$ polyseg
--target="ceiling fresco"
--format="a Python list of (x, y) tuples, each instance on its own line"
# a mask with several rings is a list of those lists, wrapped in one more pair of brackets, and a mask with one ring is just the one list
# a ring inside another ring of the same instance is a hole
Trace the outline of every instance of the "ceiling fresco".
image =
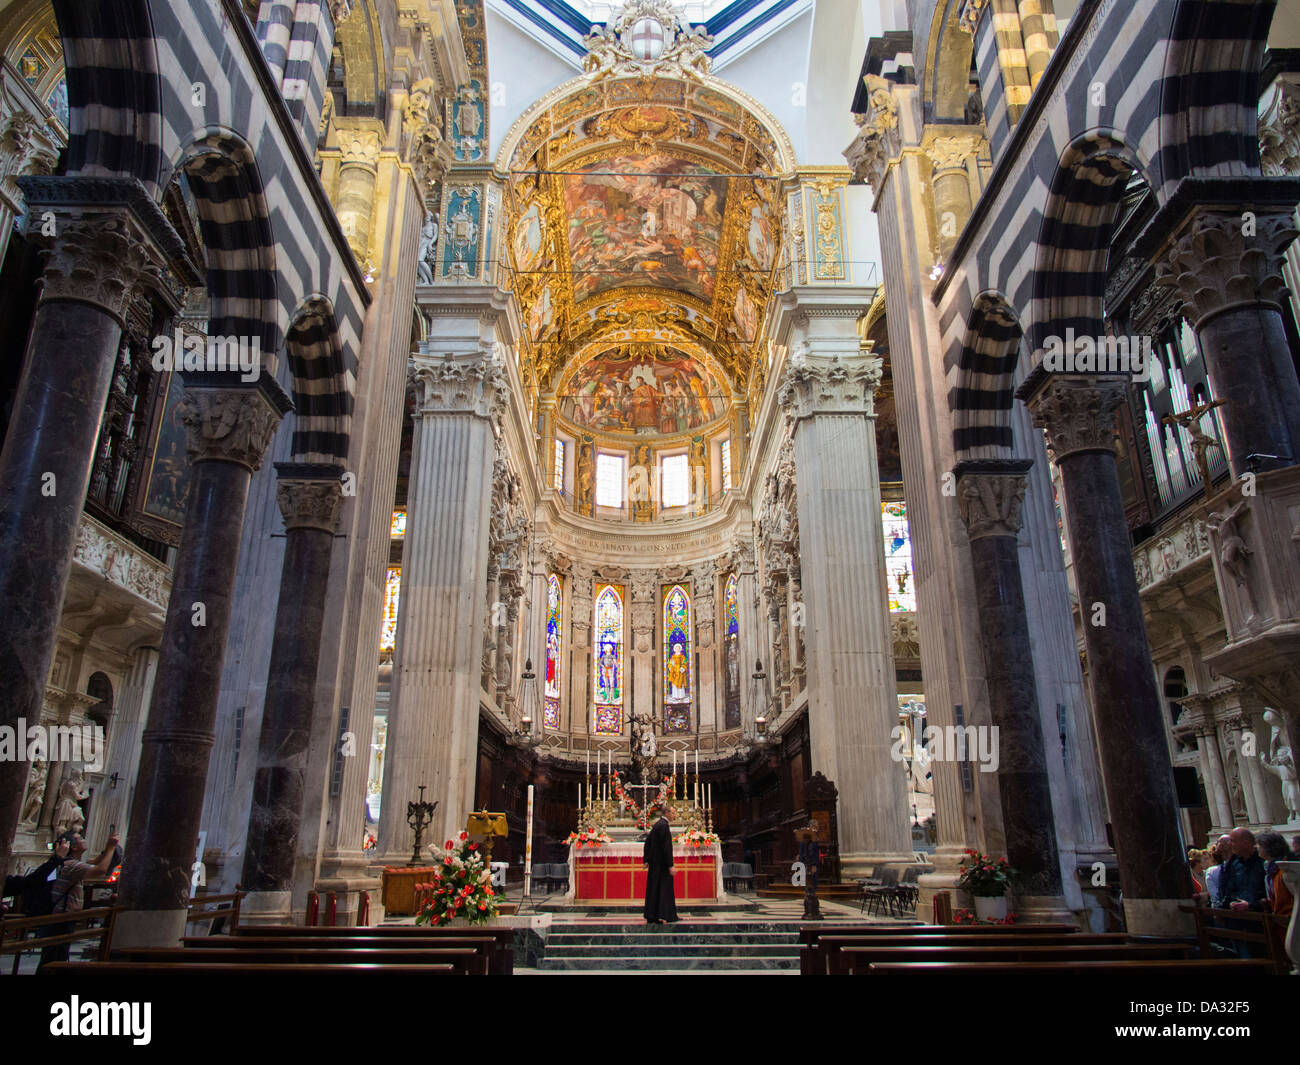
[(509, 174), (510, 255), (514, 290), (525, 321), (527, 376), (539, 393), (556, 392), (560, 418), (594, 432), (632, 435), (692, 432), (718, 422), (748, 389), (765, 344), (768, 312), (781, 263), (783, 183), (792, 176), (793, 150), (756, 117), (757, 105), (710, 77), (592, 77), (557, 89), (512, 129), (496, 165)]

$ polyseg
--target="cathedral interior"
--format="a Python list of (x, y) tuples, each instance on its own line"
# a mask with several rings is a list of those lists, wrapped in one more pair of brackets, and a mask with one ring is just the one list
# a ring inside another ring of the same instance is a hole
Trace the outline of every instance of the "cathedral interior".
[[(818, 843), (823, 897), (908, 869), (916, 916), (938, 922), (970, 850), (1009, 858), (1020, 919), (1156, 937), (1190, 933), (1188, 852), (1235, 830), (1300, 835), (1300, 214), (1300, 6), (1287, 0), (113, 0), (0, 0), (0, 734), (0, 861), (12, 875), (38, 867), (63, 832), (121, 844), (113, 940), (150, 948), (177, 944), (195, 896), (237, 894), (253, 923), (365, 925), (403, 912), (384, 876), (491, 812), (502, 897), (523, 904), (533, 871), (570, 862), (569, 835), (642, 810), (659, 783), (759, 895), (780, 896), (804, 840)], [(53, 747), (60, 729), (89, 743), (79, 759)], [(34, 758), (23, 738), (39, 725), (52, 742)]]

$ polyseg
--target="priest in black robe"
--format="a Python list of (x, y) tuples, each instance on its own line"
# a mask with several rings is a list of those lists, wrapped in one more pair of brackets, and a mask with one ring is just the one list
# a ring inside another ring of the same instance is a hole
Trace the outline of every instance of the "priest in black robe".
[(647, 871), (644, 916), (648, 924), (676, 922), (678, 918), (675, 903), (673, 876), (674, 872), (672, 835), (670, 821), (674, 810), (667, 806), (650, 831), (645, 841), (643, 851), (643, 864)]

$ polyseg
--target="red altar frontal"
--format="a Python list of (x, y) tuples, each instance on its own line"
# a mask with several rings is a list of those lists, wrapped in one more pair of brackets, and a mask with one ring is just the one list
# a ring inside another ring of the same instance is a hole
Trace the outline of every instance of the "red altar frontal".
[[(570, 849), (570, 897), (579, 902), (641, 903), (645, 897), (646, 872), (642, 866), (643, 845), (639, 842), (615, 842), (595, 848)], [(674, 891), (677, 902), (718, 901), (723, 897), (721, 874), (720, 847), (716, 844), (711, 847), (674, 846)]]

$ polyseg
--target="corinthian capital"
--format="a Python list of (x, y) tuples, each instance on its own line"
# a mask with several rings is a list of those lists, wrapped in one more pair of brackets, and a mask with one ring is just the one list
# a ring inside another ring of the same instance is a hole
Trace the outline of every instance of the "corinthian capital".
[(1258, 126), (1261, 155), (1261, 169), (1264, 174), (1273, 176), (1300, 175), (1300, 85), (1278, 78), (1260, 100)]
[(1270, 304), (1281, 308), (1285, 286), (1282, 274), (1283, 253), (1298, 234), (1291, 209), (1258, 210), (1248, 224), (1239, 210), (1206, 207), (1196, 209), (1184, 231), (1172, 242), (1166, 262), (1156, 264), (1157, 283), (1175, 289), (1184, 302), (1184, 312), (1195, 326), (1217, 313), (1237, 307)]
[(1076, 453), (1091, 451), (1113, 451), (1116, 427), (1116, 412), (1125, 399), (1127, 383), (1125, 378), (1095, 377), (1043, 373), (1041, 377), (1042, 385), (1032, 392), (1033, 379), (1027, 380), (1020, 393), (1032, 413), (1034, 426), (1046, 430), (1049, 445), (1059, 460)]
[(279, 463), (276, 467), (279, 476), (276, 498), (287, 530), (304, 528), (333, 533), (335, 527), (342, 495), (341, 468), (331, 465), (306, 465)]
[(849, 413), (874, 414), (874, 394), (883, 376), (883, 358), (867, 355), (843, 355), (821, 356), (798, 350), (792, 351), (778, 395), (778, 401), (790, 417), (800, 419), (821, 413)]
[(192, 388), (187, 386), (180, 411), (180, 418), (187, 431), (188, 453), (192, 462), (219, 461), (245, 466), (252, 472), (258, 469), (282, 416), (260, 389), (238, 388)]
[(494, 349), (485, 347), (472, 354), (459, 356), (449, 351), (438, 360), (418, 355), (413, 357), (410, 376), (421, 413), (469, 413), (495, 419), (503, 412), (509, 398), (509, 387), (502, 358)]
[(1021, 511), (1027, 485), (1026, 472), (1031, 464), (1029, 460), (1011, 460), (999, 462), (971, 462), (960, 464), (956, 471), (958, 479), (957, 499), (960, 514), (971, 540), (992, 536), (1016, 536), (1021, 526)]

